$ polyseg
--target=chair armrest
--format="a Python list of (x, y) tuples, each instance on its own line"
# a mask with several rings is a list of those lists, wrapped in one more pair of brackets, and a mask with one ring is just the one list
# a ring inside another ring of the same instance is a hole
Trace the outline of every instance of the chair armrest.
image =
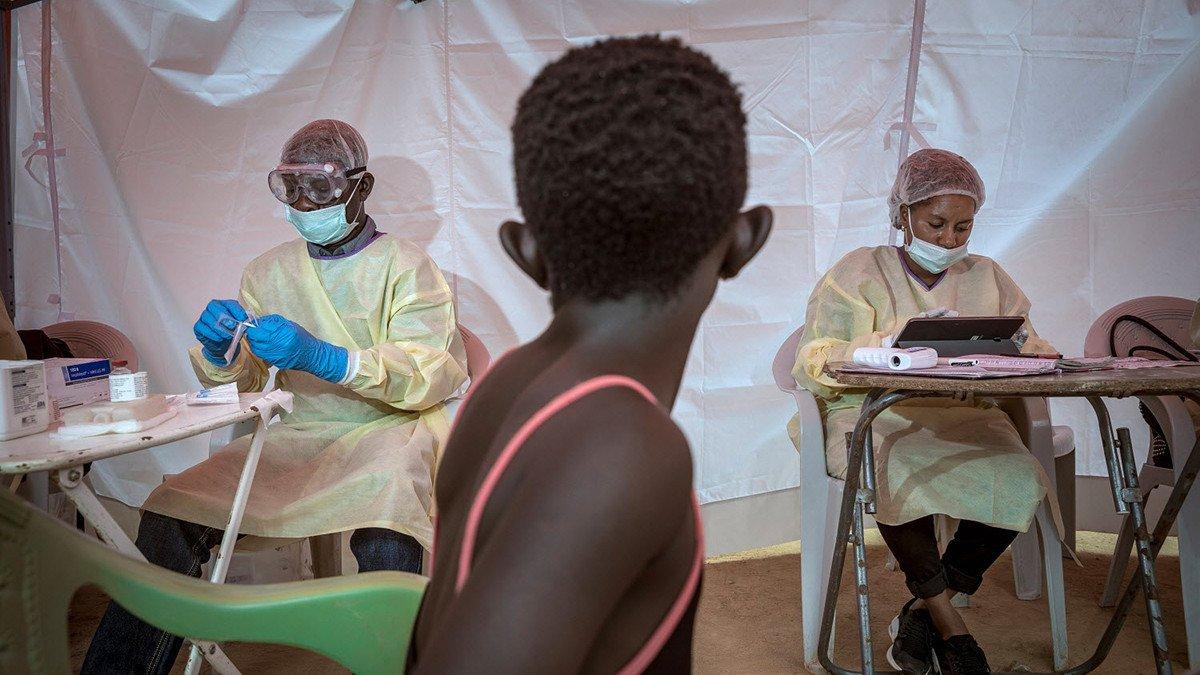
[[(13, 664), (43, 663), (47, 672), (69, 671), (67, 612), (72, 597), (81, 586), (96, 585), (137, 617), (170, 633), (203, 640), (261, 642), (296, 646), (327, 656), (358, 673), (395, 673), (403, 670), (414, 625), (427, 580), (420, 576), (398, 572), (371, 572), (353, 576), (254, 586), (212, 584), (122, 555), (0, 490), (0, 567), (10, 586), (0, 595), (0, 624), (8, 645), (17, 649), (0, 650), (0, 669), (11, 673)], [(25, 617), (13, 624), (8, 617)]]
[(799, 416), (799, 440), (800, 468), (803, 475), (828, 475), (825, 453), (826, 440), (823, 424), (815, 396), (808, 390), (800, 387), (796, 387), (789, 390), (795, 400)]
[(397, 671), (407, 659), (409, 644), (427, 579), (416, 575), (398, 572), (372, 572), (351, 576), (255, 586), (219, 585), (171, 574), (149, 576), (144, 568), (135, 578), (112, 579), (99, 584), (124, 608), (150, 623), (178, 635), (219, 642), (232, 641), (291, 645), (322, 654), (359, 673)]
[(81, 585), (94, 584), (137, 617), (170, 633), (203, 640), (257, 642), (297, 646), (326, 656), (360, 674), (402, 671), (427, 578), (400, 572), (371, 572), (351, 576), (262, 585), (218, 585), (176, 573), (122, 555), (43, 515), (25, 507), (23, 541), (36, 564), (28, 570), (30, 589), (47, 593), (34, 600), (51, 616), (59, 603), (64, 613), (70, 596)]

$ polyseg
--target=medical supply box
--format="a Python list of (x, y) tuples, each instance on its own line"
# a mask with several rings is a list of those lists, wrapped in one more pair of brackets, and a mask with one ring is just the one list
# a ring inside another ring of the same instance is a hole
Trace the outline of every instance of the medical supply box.
[(110, 399), (108, 377), (111, 372), (111, 363), (109, 359), (86, 358), (53, 358), (44, 360), (46, 373), (46, 385), (53, 408), (52, 421), (61, 421), (60, 411), (65, 408), (92, 403)]
[(46, 384), (44, 362), (28, 360), (0, 360), (0, 426), (0, 440), (8, 440), (44, 431), (49, 426), (50, 414)]

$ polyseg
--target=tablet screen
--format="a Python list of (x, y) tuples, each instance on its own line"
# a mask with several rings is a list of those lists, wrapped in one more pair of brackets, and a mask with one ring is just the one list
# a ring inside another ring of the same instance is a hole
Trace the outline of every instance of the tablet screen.
[(909, 320), (897, 337), (897, 343), (948, 341), (975, 341), (1006, 340), (1011, 339), (1024, 323), (1025, 319), (1019, 316), (993, 316), (991, 317), (962, 317), (914, 318)]

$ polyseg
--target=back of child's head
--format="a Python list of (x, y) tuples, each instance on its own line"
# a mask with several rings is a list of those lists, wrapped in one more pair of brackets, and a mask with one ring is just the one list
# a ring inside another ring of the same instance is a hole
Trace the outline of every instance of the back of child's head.
[(573, 298), (599, 302), (639, 294), (667, 300), (689, 279), (697, 264), (728, 233), (744, 200), (747, 182), (745, 119), (738, 91), (729, 78), (708, 56), (673, 39), (644, 36), (608, 39), (573, 49), (544, 68), (521, 97), (513, 126), (514, 162), (518, 203), (545, 259), (556, 304)]

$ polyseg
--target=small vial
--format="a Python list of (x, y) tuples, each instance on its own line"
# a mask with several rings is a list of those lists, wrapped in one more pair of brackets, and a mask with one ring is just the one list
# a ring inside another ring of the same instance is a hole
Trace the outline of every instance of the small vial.
[(109, 377), (109, 385), (110, 401), (115, 402), (121, 402), (145, 399), (148, 394), (148, 376), (145, 371), (133, 372), (129, 369), (126, 361), (112, 361), (112, 367)]

